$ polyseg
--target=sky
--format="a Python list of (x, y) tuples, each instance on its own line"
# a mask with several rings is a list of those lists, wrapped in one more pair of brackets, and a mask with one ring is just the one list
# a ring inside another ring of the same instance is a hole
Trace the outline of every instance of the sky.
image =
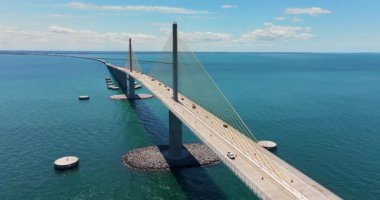
[(212, 0), (109, 0), (105, 1), (95, 0), (80, 0), (76, 1), (54, 0), (0, 0), (0, 50), (71, 50), (124, 51), (128, 49), (128, 38), (132, 38), (134, 49), (140, 51), (161, 51), (170, 36), (172, 23), (178, 22), (179, 37), (186, 42), (192, 51), (247, 52), (380, 52), (380, 0), (242, 0), (238, 1)]

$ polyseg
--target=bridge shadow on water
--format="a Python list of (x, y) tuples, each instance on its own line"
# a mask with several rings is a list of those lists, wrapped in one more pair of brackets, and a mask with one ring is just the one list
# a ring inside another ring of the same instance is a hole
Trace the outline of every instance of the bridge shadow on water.
[[(185, 153), (190, 155), (185, 159), (195, 163), (195, 167), (189, 168), (185, 168), (171, 167), (170, 170), (173, 175), (185, 194), (186, 194), (187, 199), (218, 199), (216, 200), (228, 199), (223, 191), (213, 180), (209, 175), (204, 167), (199, 167), (200, 163), (190, 154), (186, 148), (184, 148)], [(161, 121), (143, 100), (131, 100), (129, 101), (137, 115), (143, 124), (144, 127), (149, 134), (153, 143), (158, 146), (160, 150), (163, 154), (168, 163), (174, 163), (166, 155), (168, 140), (168, 132), (167, 128), (163, 125)]]

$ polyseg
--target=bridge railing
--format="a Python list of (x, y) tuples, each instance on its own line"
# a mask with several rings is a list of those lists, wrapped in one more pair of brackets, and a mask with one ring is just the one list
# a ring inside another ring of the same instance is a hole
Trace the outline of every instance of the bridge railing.
[(259, 197), (262, 199), (267, 200), (269, 200), (270, 199), (268, 195), (262, 190), (257, 187), (256, 187), (255, 183), (253, 183), (246, 178), (246, 177), (247, 176), (242, 173), (233, 165), (229, 162), (226, 161), (226, 158), (222, 157), (220, 158), (222, 159), (224, 164), (227, 165), (234, 174), (247, 186)]

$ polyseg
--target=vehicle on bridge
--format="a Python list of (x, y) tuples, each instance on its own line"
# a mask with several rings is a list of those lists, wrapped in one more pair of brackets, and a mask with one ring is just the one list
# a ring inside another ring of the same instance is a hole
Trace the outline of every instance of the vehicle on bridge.
[(237, 157), (234, 153), (228, 152), (227, 151), (227, 156), (231, 159), (233, 160)]

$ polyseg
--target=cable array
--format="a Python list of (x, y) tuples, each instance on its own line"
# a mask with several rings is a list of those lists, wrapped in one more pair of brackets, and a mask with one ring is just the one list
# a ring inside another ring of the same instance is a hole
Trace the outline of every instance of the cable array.
[(131, 53), (129, 50), (126, 56), (125, 63), (125, 68), (130, 69), (130, 58), (132, 58), (132, 69), (138, 72), (142, 73), (141, 67), (140, 66), (139, 61), (135, 52), (133, 50)]
[[(263, 149), (256, 144), (257, 140), (254, 135), (244, 122), (209, 74), (205, 68), (196, 56), (190, 49), (183, 40), (178, 39), (178, 54), (179, 84), (180, 102), (187, 102), (183, 105), (195, 115), (201, 119), (229, 142), (259, 165), (267, 169), (270, 173), (286, 183), (290, 183), (290, 179), (285, 177), (280, 170), (275, 167), (265, 153)], [(155, 78), (170, 87), (172, 87), (172, 41), (170, 36), (159, 58), (154, 64), (152, 68), (147, 74)]]

